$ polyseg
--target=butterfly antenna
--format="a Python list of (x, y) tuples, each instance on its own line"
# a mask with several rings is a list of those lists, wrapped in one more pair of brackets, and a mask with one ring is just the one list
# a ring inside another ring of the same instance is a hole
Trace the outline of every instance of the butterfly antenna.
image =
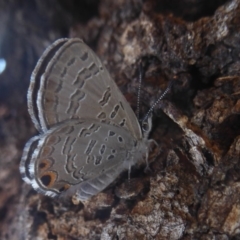
[(171, 80), (168, 86), (165, 90), (159, 97), (151, 107), (145, 116), (142, 121), (144, 123), (148, 117), (151, 112), (152, 112), (155, 107), (165, 96), (170, 90), (173, 84), (173, 80), (172, 82)]
[(143, 71), (142, 64), (140, 61), (139, 68), (139, 83), (138, 87), (137, 100), (137, 109), (136, 114), (138, 119), (139, 119), (140, 109), (140, 99), (141, 93), (142, 81)]

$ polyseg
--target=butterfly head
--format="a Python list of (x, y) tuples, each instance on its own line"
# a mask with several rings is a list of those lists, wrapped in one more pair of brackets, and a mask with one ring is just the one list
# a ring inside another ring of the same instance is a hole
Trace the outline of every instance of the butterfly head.
[(152, 128), (152, 113), (149, 114), (149, 115), (144, 118), (141, 124), (142, 132), (143, 136), (143, 139), (148, 139), (150, 132)]

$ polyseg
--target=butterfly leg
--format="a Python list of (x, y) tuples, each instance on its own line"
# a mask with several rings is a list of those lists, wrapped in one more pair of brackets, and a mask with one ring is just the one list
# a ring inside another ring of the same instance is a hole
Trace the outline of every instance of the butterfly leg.
[(158, 148), (159, 146), (157, 142), (153, 139), (149, 139), (151, 140), (148, 140), (148, 151), (146, 153), (145, 158), (146, 162), (146, 166), (144, 170), (146, 172), (151, 172), (151, 170), (149, 166), (149, 162), (148, 159), (149, 155), (149, 151), (152, 151), (153, 149), (152, 145), (154, 144), (156, 148), (157, 147)]
[(152, 151), (153, 149), (152, 145), (153, 145), (154, 143), (155, 147), (159, 147), (159, 144), (153, 139), (149, 139), (151, 140), (148, 140), (149, 151)]
[(146, 168), (145, 166), (144, 172), (151, 172), (151, 170), (149, 166), (149, 161), (148, 160), (149, 154), (150, 153), (146, 152), (145, 158), (146, 164)]
[(131, 155), (128, 151), (127, 156), (125, 162), (129, 165), (126, 165), (126, 167), (128, 170), (128, 180), (130, 183), (131, 175), (131, 168), (133, 164), (133, 156), (131, 156)]
[(129, 163), (128, 172), (128, 182), (130, 182), (131, 176), (131, 165)]

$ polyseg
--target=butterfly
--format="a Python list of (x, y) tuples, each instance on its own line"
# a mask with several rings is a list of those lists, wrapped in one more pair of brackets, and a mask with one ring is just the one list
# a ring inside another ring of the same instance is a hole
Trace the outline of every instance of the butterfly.
[(100, 192), (116, 179), (120, 173), (136, 164), (148, 156), (150, 141), (148, 137), (151, 127), (151, 116), (147, 120), (147, 125), (142, 129), (137, 118), (126, 99), (122, 94), (106, 68), (96, 55), (81, 39), (74, 38), (72, 39), (59, 39), (46, 49), (37, 64), (32, 74), (27, 96), (29, 113), (36, 128), (40, 133), (29, 140), (25, 146), (20, 164), (20, 170), (23, 180), (32, 186), (37, 191), (51, 197), (71, 196), (75, 194), (79, 200), (86, 200)]

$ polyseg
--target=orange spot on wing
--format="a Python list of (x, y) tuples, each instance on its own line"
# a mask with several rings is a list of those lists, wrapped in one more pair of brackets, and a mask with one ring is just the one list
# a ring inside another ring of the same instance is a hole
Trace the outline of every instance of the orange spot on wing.
[(55, 172), (49, 171), (45, 173), (40, 177), (40, 179), (41, 183), (46, 187), (50, 188), (51, 187), (53, 186), (56, 181), (57, 177), (57, 174)]
[(52, 166), (52, 161), (51, 161), (48, 159), (44, 159), (40, 160), (40, 161), (38, 165), (38, 167), (40, 175), (41, 175), (48, 169)]

